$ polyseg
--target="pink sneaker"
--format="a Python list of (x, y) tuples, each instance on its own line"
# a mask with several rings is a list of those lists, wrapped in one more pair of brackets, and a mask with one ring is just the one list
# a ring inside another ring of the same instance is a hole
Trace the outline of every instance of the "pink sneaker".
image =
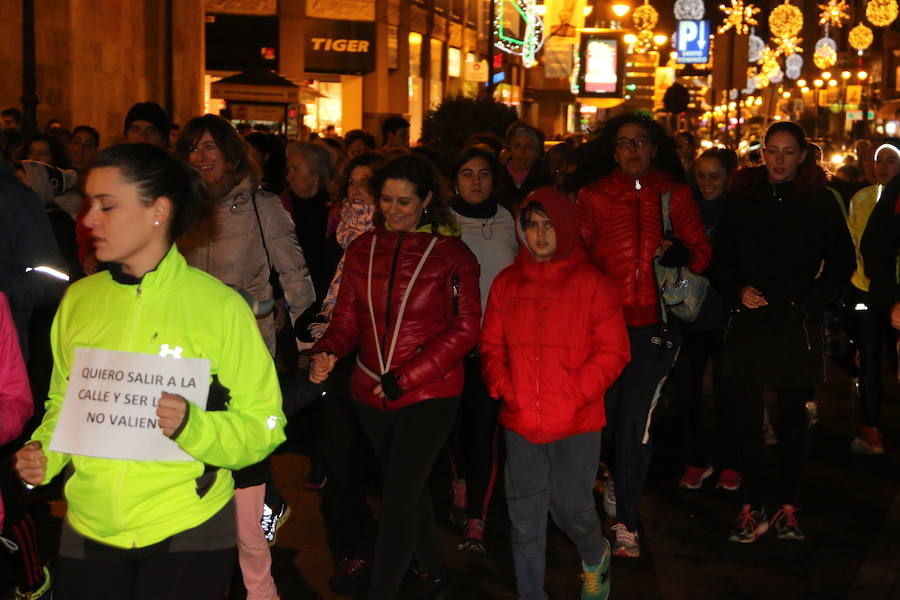
[(729, 491), (735, 491), (739, 489), (741, 482), (741, 473), (735, 470), (726, 468), (721, 471), (718, 481), (715, 487), (718, 489), (723, 489)]
[(702, 485), (703, 481), (711, 475), (715, 469), (709, 464), (707, 467), (703, 468), (692, 466), (687, 467), (679, 483), (679, 487), (694, 490), (699, 489)]

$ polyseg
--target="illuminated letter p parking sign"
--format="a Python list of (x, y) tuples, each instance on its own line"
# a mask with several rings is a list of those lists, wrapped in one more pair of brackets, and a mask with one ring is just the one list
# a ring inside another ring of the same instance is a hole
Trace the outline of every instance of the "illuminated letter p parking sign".
[(703, 64), (709, 62), (709, 21), (703, 20), (683, 20), (678, 22), (676, 38), (677, 64)]

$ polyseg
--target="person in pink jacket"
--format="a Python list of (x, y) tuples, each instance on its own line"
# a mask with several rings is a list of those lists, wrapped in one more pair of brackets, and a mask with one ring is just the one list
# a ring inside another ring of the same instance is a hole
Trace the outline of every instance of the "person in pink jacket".
[[(31, 390), (10, 306), (6, 295), (0, 292), (0, 446), (9, 443), (21, 434), (34, 409)], [(20, 580), (16, 590), (16, 597), (43, 598), (45, 593), (52, 591), (49, 570), (42, 564), (35, 544), (31, 543), (34, 539), (34, 526), (29, 515), (24, 518), (14, 509), (11, 513), (10, 531), (6, 534), (19, 545), (16, 576)], [(4, 505), (0, 497), (0, 530), (3, 530), (5, 515)]]
[[(33, 404), (30, 386), (9, 304), (5, 295), (0, 291), (0, 445), (6, 444), (20, 435), (27, 421), (33, 415)], [(0, 499), (0, 529), (2, 529), (5, 514), (2, 501)]]

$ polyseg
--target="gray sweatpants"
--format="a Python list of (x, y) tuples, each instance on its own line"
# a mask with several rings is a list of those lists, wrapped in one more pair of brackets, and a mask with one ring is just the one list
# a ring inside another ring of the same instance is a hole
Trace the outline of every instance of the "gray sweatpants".
[(544, 590), (547, 520), (548, 512), (553, 515), (554, 520), (575, 544), (583, 562), (588, 565), (599, 564), (608, 548), (594, 503), (593, 488), (600, 452), (601, 432), (586, 433), (545, 444), (533, 444), (517, 433), (505, 429), (507, 456), (505, 468), (505, 487), (511, 526), (511, 538), (518, 593), (520, 600), (547, 600)]

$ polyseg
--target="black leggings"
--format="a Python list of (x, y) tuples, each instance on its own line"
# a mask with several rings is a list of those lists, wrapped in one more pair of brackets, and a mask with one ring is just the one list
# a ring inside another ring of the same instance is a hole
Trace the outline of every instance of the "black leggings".
[(325, 461), (328, 466), (328, 483), (320, 492), (322, 513), (330, 551), (335, 562), (348, 558), (369, 558), (373, 555), (377, 526), (368, 503), (366, 493), (371, 471), (377, 469), (370, 445), (355, 413), (349, 387), (350, 379), (356, 358), (355, 352), (339, 360), (325, 385), (327, 394), (322, 403), (324, 421)]
[(875, 427), (879, 426), (879, 416), (883, 385), (881, 368), (884, 334), (889, 318), (885, 311), (876, 305), (869, 294), (854, 287), (847, 297), (845, 319), (848, 333), (859, 350), (860, 363), (859, 376), (859, 391), (863, 412), (861, 422), (865, 425)]
[[(688, 464), (701, 468), (710, 463), (720, 467), (733, 469), (737, 468), (736, 445), (734, 435), (734, 413), (733, 400), (725, 391), (720, 371), (719, 358), (722, 348), (722, 330), (706, 331), (686, 331), (678, 358), (673, 369), (673, 376), (677, 383), (678, 402), (683, 432), (683, 442), (688, 453)], [(716, 416), (716, 430), (709, 436), (704, 425), (705, 407), (703, 395), (703, 382), (707, 364), (712, 361), (712, 387)]]
[(466, 480), (468, 507), (468, 517), (486, 521), (489, 505), (495, 488), (498, 466), (498, 439), (499, 431), (497, 420), (500, 402), (491, 398), (481, 377), (481, 362), (479, 358), (471, 356), (464, 359), (465, 383), (458, 416), (448, 447), (454, 478)]
[(778, 443), (775, 473), (766, 472), (764, 465), (762, 430), (764, 401), (764, 385), (751, 383), (729, 384), (728, 392), (735, 400), (735, 428), (739, 445), (739, 453), (741, 465), (743, 502), (756, 507), (768, 501), (777, 504), (797, 504), (803, 471), (808, 453), (809, 424), (806, 403), (811, 396), (809, 387), (787, 388), (774, 388), (778, 401), (778, 417), (774, 422)]
[(440, 557), (436, 538), (434, 510), (427, 487), (428, 479), (438, 455), (448, 438), (459, 407), (459, 397), (426, 400), (397, 410), (385, 411), (354, 402), (361, 423), (369, 438), (382, 465), (384, 474), (381, 518), (376, 541), (374, 563), (369, 597), (373, 600), (391, 600), (396, 598), (404, 577), (414, 556), (421, 571), (437, 577), (444, 577), (444, 568)]

